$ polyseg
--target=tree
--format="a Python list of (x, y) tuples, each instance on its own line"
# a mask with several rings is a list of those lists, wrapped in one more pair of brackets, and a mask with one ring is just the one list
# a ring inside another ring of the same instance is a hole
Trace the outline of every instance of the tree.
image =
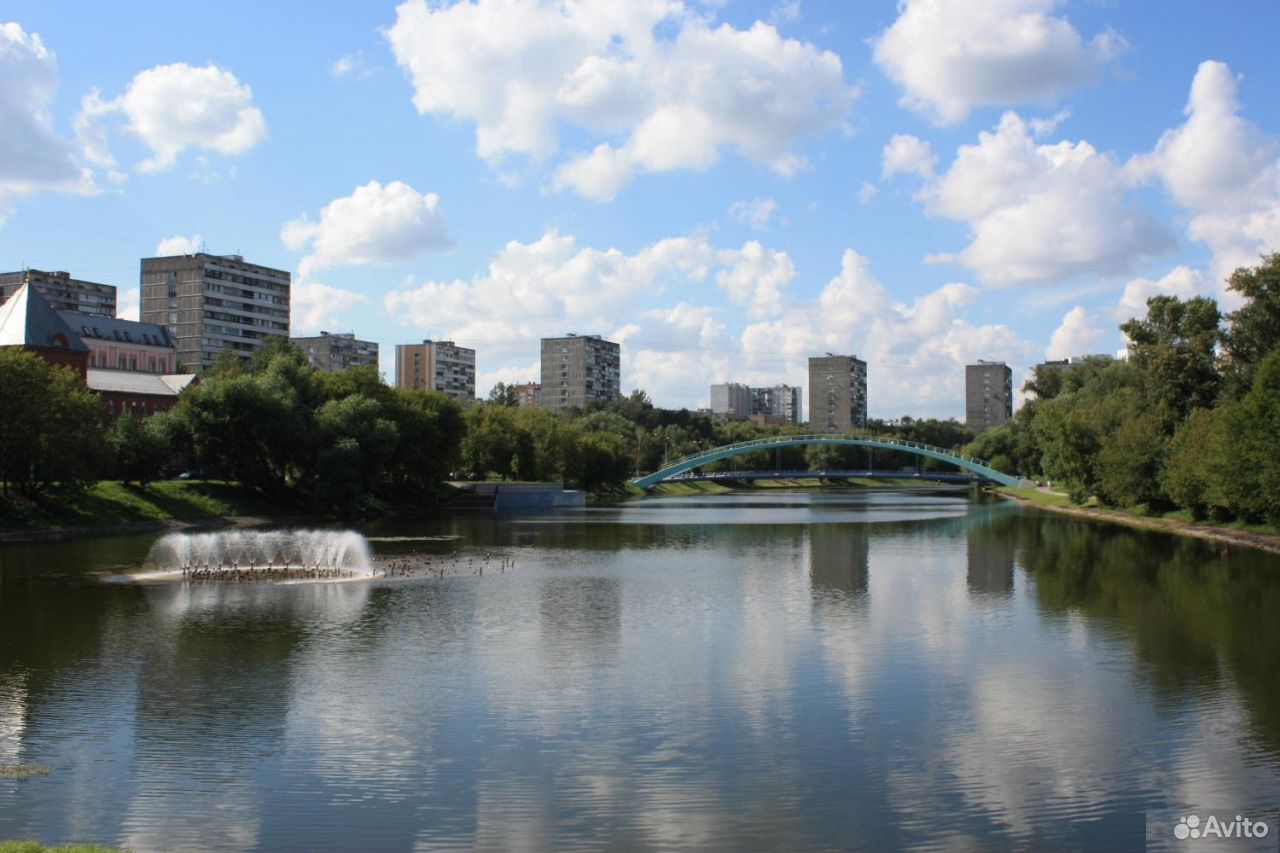
[(515, 473), (515, 457), (521, 448), (515, 425), (513, 410), (503, 406), (471, 406), (464, 412), (465, 432), (461, 445), (462, 464), (468, 475), (483, 479), (494, 473), (503, 480), (512, 478)]
[(490, 404), (508, 407), (515, 407), (519, 405), (517, 393), (514, 386), (509, 386), (502, 382), (497, 382), (491, 390), (488, 396), (488, 401)]
[(50, 365), (32, 353), (12, 348), (0, 349), (0, 477), (6, 495), (12, 485), (27, 497), (36, 498), (55, 484), (71, 488), (95, 480), (101, 475), (106, 458), (101, 400), (87, 390), (78, 374), (69, 367)]
[(1197, 296), (1184, 302), (1173, 296), (1161, 295), (1148, 299), (1148, 313), (1145, 319), (1131, 319), (1120, 326), (1134, 346), (1132, 361), (1146, 376), (1146, 395), (1168, 434), (1172, 434), (1178, 423), (1194, 408), (1211, 408), (1217, 399), (1222, 380), (1217, 368), (1215, 350), (1220, 334), (1220, 314), (1215, 300)]
[(165, 465), (169, 463), (172, 452), (169, 432), (165, 423), (163, 413), (144, 419), (130, 413), (119, 417), (112, 426), (108, 439), (116, 475), (125, 483), (134, 482), (143, 488), (159, 477)]
[(1280, 456), (1276, 453), (1280, 445), (1280, 351), (1276, 351), (1263, 360), (1256, 373), (1252, 390), (1237, 404), (1228, 405), (1222, 415), (1222, 436), (1216, 439), (1214, 453), (1219, 489), (1229, 510), (1244, 519), (1280, 525)]
[[(461, 443), (466, 429), (462, 410), (457, 402), (440, 392), (395, 389), (389, 412), (396, 426), (399, 438), (389, 469), (392, 481), (398, 488), (420, 493), (431, 489), (451, 476), (459, 464)], [(488, 407), (475, 406), (471, 409), (482, 409)]]
[(258, 376), (241, 375), (206, 381), (185, 391), (175, 411), (192, 439), (192, 448), (197, 465), (216, 476), (233, 480), (252, 488), (278, 490), (286, 486), (290, 463), (300, 452), (296, 421), (310, 422), (297, 411), (293, 400), (284, 397)]
[(1210, 514), (1214, 506), (1222, 506), (1222, 499), (1215, 493), (1221, 467), (1214, 436), (1221, 431), (1222, 415), (1227, 408), (1221, 407), (1213, 410), (1195, 409), (1180, 425), (1168, 445), (1168, 451), (1161, 475), (1163, 486), (1171, 501), (1177, 506), (1190, 510), (1195, 518), (1204, 518)]
[(351, 394), (339, 400), (328, 400), (317, 411), (315, 421), (319, 432), (321, 449), (316, 464), (316, 495), (321, 501), (345, 511), (352, 509), (360, 500), (376, 491), (396, 450), (399, 436), (395, 422), (388, 417), (383, 403), (362, 394)]
[(1262, 262), (1258, 267), (1237, 269), (1229, 279), (1228, 287), (1246, 298), (1246, 305), (1227, 316), (1228, 323), (1222, 337), (1222, 360), (1227, 394), (1230, 399), (1238, 399), (1250, 391), (1258, 367), (1266, 356), (1280, 347), (1280, 252), (1262, 257)]

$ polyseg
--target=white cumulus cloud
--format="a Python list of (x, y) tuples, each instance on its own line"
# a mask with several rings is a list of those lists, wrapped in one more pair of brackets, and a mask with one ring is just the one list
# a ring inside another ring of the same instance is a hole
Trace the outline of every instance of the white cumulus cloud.
[(1147, 315), (1147, 300), (1158, 295), (1171, 295), (1183, 300), (1202, 295), (1220, 299), (1222, 295), (1221, 288), (1215, 286), (1203, 272), (1186, 266), (1178, 266), (1159, 279), (1141, 277), (1133, 279), (1126, 284), (1118, 305), (1111, 314), (1118, 324), (1132, 318), (1142, 318)]
[(291, 329), (294, 334), (314, 334), (320, 331), (333, 331), (347, 328), (351, 325), (344, 318), (345, 312), (359, 304), (367, 302), (367, 297), (361, 294), (316, 282), (299, 281), (291, 285), (290, 298)]
[(1083, 306), (1075, 306), (1065, 314), (1060, 324), (1053, 333), (1045, 354), (1048, 359), (1061, 359), (1092, 354), (1095, 346), (1104, 336), (1106, 332)]
[(1085, 141), (1038, 144), (1025, 121), (1015, 113), (1005, 113), (994, 131), (980, 133), (978, 143), (961, 146), (948, 171), (926, 185), (920, 194), (929, 213), (968, 223), (972, 240), (960, 253), (933, 256), (934, 261), (957, 261), (974, 270), (984, 284), (998, 286), (1061, 281), (1085, 275), (1114, 276), (1131, 271), (1141, 260), (1157, 256), (1177, 247), (1173, 233), (1135, 201), (1125, 168)]
[(105, 101), (95, 89), (83, 99), (77, 129), (96, 164), (111, 168), (115, 161), (107, 145), (106, 122), (112, 117), (123, 116), (126, 129), (151, 149), (152, 156), (138, 164), (143, 173), (165, 170), (173, 166), (184, 151), (191, 149), (228, 156), (244, 153), (267, 138), (267, 124), (261, 111), (253, 105), (251, 88), (237, 79), (232, 72), (212, 64), (200, 67), (177, 63), (149, 68), (137, 74), (121, 96)]
[(403, 182), (393, 181), (384, 186), (376, 180), (356, 188), (351, 195), (335, 199), (322, 208), (318, 220), (313, 221), (305, 215), (285, 223), (281, 231), (282, 242), (293, 251), (309, 250), (309, 254), (299, 263), (299, 274), (306, 279), (313, 271), (330, 267), (397, 263), (410, 260), (426, 251), (446, 249), (451, 245), (447, 233), (445, 217), (440, 209), (438, 196), (433, 193), (422, 194)]
[(199, 252), (203, 241), (201, 236), (197, 234), (192, 236), (176, 235), (161, 240), (157, 245), (154, 253), (156, 257), (193, 254)]
[(882, 177), (887, 178), (899, 173), (910, 174), (914, 173), (924, 178), (932, 178), (937, 160), (930, 143), (908, 134), (895, 134), (882, 150)]
[(552, 186), (599, 200), (611, 200), (637, 173), (707, 169), (729, 148), (785, 177), (805, 167), (804, 158), (792, 149), (800, 140), (842, 125), (857, 90), (845, 83), (840, 58), (809, 43), (783, 37), (773, 26), (760, 22), (745, 30), (716, 25), (676, 0), (602, 0), (590, 3), (482, 0), (435, 5), (422, 0), (405, 0), (386, 35), (395, 57), (414, 85), (414, 103), (419, 112), (474, 122), (477, 154), (496, 166), (513, 153), (544, 161), (559, 152), (558, 124), (577, 126), (591, 141), (591, 148), (558, 162)]
[(1164, 133), (1151, 153), (1134, 158), (1128, 166), (1140, 178), (1158, 177), (1176, 203), (1192, 214), (1187, 230), (1190, 237), (1206, 245), (1215, 253), (1213, 272), (1222, 279), (1237, 267), (1257, 264), (1259, 254), (1280, 249), (1280, 142), (1240, 115), (1237, 80), (1225, 63), (1209, 61), (1200, 64), (1192, 84), (1183, 124)]
[(874, 59), (884, 72), (904, 89), (902, 104), (947, 124), (962, 120), (972, 108), (989, 105), (1002, 106), (1053, 102), (1074, 89), (1095, 82), (1108, 62), (1126, 46), (1122, 38), (1108, 31), (1086, 42), (1068, 19), (1054, 13), (1062, 0), (902, 0), (898, 19), (874, 41)]
[(1004, 325), (970, 323), (963, 314), (982, 297), (979, 289), (959, 282), (945, 284), (909, 301), (896, 300), (871, 272), (868, 260), (852, 250), (844, 252), (839, 271), (816, 298), (800, 298), (788, 290), (799, 274), (788, 254), (751, 240), (737, 248), (719, 248), (700, 235), (666, 238), (631, 252), (580, 246), (572, 236), (552, 230), (530, 243), (511, 241), (489, 261), (486, 269), (467, 279), (412, 281), (384, 296), (386, 314), (424, 336), (450, 338), (476, 348), (485, 361), (485, 382), (529, 377), (540, 337), (568, 332), (601, 334), (622, 344), (623, 389), (643, 388), (664, 407), (705, 405), (710, 382), (805, 385), (808, 357), (827, 351), (857, 354), (869, 362), (871, 407), (876, 413), (960, 415), (963, 404), (964, 365), (982, 357), (1026, 365), (1042, 350)]
[(77, 159), (73, 145), (54, 131), (47, 109), (56, 92), (58, 79), (56, 59), (36, 33), (27, 33), (18, 23), (0, 23), (0, 224), (5, 217), (16, 195), (42, 191), (89, 193), (96, 191), (93, 181)]

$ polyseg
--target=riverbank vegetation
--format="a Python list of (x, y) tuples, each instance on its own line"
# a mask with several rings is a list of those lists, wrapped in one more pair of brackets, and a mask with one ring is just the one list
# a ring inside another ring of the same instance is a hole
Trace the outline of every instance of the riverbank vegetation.
[[(707, 448), (770, 436), (807, 433), (805, 425), (764, 425), (752, 422), (717, 423), (701, 413), (656, 408), (641, 390), (612, 405), (560, 413), (518, 406), (510, 389), (497, 385), (486, 404), (463, 407), (443, 394), (389, 388), (371, 366), (327, 374), (309, 367), (301, 351), (284, 339), (274, 339), (245, 364), (227, 354), (183, 393), (175, 409), (143, 420), (126, 416), (107, 426), (99, 403), (71, 373), (18, 350), (0, 350), (0, 525), (10, 528), (228, 515), (350, 514), (436, 505), (448, 479), (558, 481), (605, 497), (623, 494), (626, 480)], [(1063, 487), (1077, 504), (1090, 500), (1154, 514), (1182, 511), (1197, 519), (1280, 524), (1280, 268), (1280, 255), (1271, 255), (1257, 268), (1237, 270), (1229, 282), (1244, 304), (1224, 318), (1213, 299), (1153, 296), (1146, 317), (1122, 325), (1132, 344), (1131, 359), (1089, 358), (1080, 364), (1039, 371), (1026, 385), (1030, 398), (1008, 424), (977, 436), (955, 420), (872, 421), (868, 433), (956, 450), (988, 461), (999, 470)], [(901, 452), (852, 447), (799, 446), (754, 452), (704, 465), (703, 471), (876, 469), (903, 473), (944, 469), (943, 463)], [(191, 486), (164, 481), (182, 471), (192, 478)]]
[(19, 841), (0, 841), (0, 853), (127, 853), (127, 851), (90, 844), (76, 844), (57, 846), (46, 846), (30, 840), (23, 840)]
[[(301, 351), (283, 339), (274, 339), (246, 363), (224, 357), (183, 393), (175, 409), (143, 419), (125, 416), (108, 425), (100, 404), (66, 368), (53, 367), (28, 352), (0, 350), (0, 527), (12, 530), (115, 525), (172, 519), (187, 520), (216, 516), (347, 515), (436, 506), (449, 491), (441, 484), (453, 479), (559, 481), (606, 501), (626, 498), (627, 479), (703, 449), (783, 433), (804, 433), (804, 426), (767, 426), (749, 422), (719, 424), (702, 414), (658, 408), (639, 390), (614, 404), (561, 413), (516, 406), (514, 396), (499, 384), (486, 404), (463, 407), (443, 394), (389, 388), (371, 366), (327, 374), (309, 367)], [(869, 467), (871, 455), (857, 448), (800, 448), (756, 452), (705, 466), (711, 472), (783, 468), (800, 471)], [(904, 421), (872, 426), (882, 434), (951, 448), (972, 440), (972, 433), (954, 421)], [(904, 454), (876, 451), (876, 467), (910, 468), (919, 461)]]
[(1280, 526), (1280, 254), (1272, 254), (1259, 267), (1238, 269), (1229, 280), (1229, 288), (1243, 299), (1243, 306), (1223, 316), (1212, 298), (1151, 297), (1146, 318), (1129, 320), (1121, 326), (1131, 342), (1130, 359), (1089, 358), (1079, 365), (1040, 370), (1025, 386), (1031, 397), (1007, 425), (983, 433), (966, 449), (969, 454), (988, 459), (1000, 471), (1049, 482), (1067, 491), (1076, 505), (1093, 499), (1105, 506), (1136, 509), (1152, 516), (1182, 510), (1193, 519)]

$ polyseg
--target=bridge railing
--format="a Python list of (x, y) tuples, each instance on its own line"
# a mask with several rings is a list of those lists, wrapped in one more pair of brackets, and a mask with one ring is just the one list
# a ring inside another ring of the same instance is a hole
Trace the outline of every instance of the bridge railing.
[(877, 436), (870, 434), (806, 434), (771, 437), (749, 440), (706, 450), (687, 456), (663, 466), (668, 467), (673, 464), (684, 464), (719, 456), (725, 449), (739, 449), (761, 445), (776, 447), (783, 444), (810, 444), (816, 439), (839, 439), (844, 438), (871, 441), (881, 444), (919, 449), (941, 454), (985, 467), (990, 467), (986, 461), (956, 453), (948, 449), (918, 442)]

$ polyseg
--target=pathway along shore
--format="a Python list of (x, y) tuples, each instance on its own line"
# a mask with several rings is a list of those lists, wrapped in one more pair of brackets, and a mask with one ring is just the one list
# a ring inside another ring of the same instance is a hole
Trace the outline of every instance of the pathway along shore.
[[(1224, 544), (1252, 548), (1280, 556), (1280, 535), (1183, 521), (1177, 519), (1144, 517), (1123, 511), (1091, 507), (1059, 506), (1035, 502), (1016, 494), (1000, 489), (995, 493), (1003, 498), (1017, 502), (1032, 508), (1088, 519), (1115, 523), (1137, 528), (1193, 537)], [(1041, 489), (1048, 493), (1058, 495), (1062, 494)]]

